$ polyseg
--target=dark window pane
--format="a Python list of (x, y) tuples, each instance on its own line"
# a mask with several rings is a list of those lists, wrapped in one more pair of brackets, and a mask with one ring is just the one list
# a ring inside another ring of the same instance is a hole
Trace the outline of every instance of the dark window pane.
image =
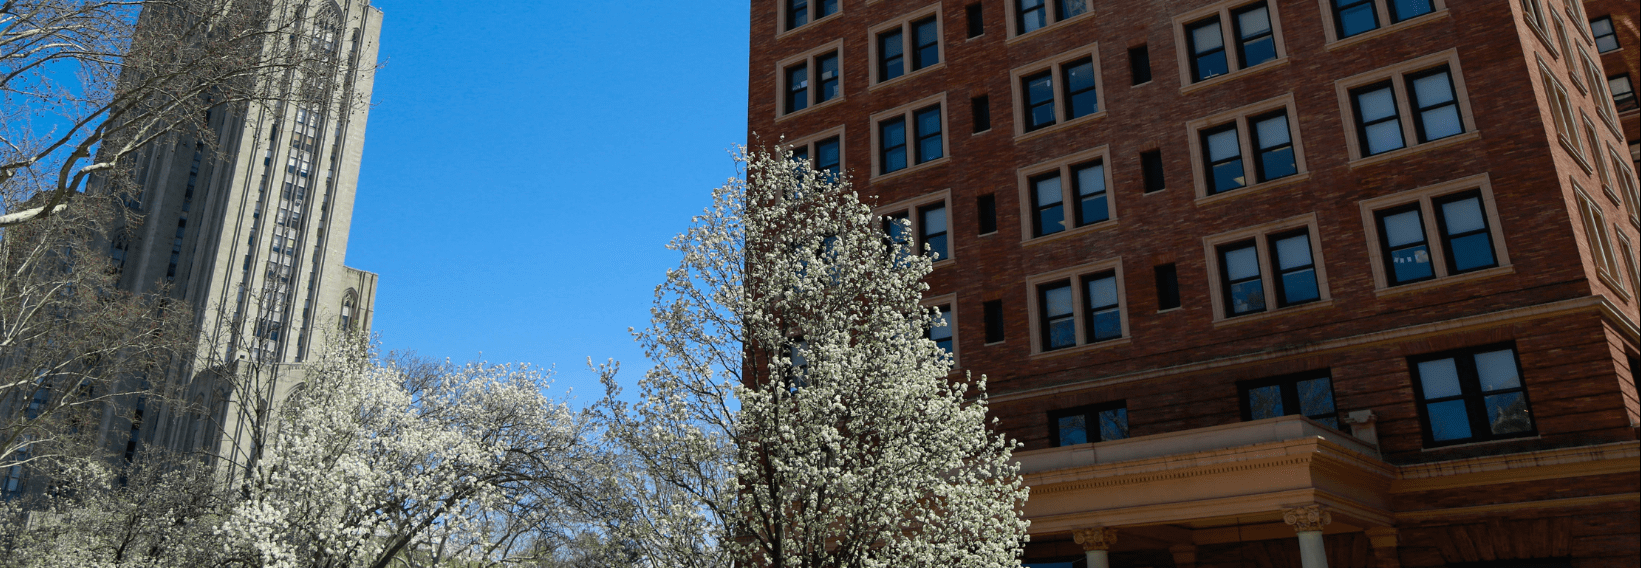
[(1142, 172), (1144, 180), (1144, 192), (1149, 193), (1165, 189), (1165, 177), (1163, 161), (1159, 150), (1141, 151)]
[(1101, 341), (1122, 337), (1118, 294), (1115, 277), (1110, 275), (1086, 280), (1085, 301), (1090, 311), (1089, 324), (1090, 342)]
[(943, 149), (941, 133), (941, 114), (938, 106), (918, 111), (914, 115), (917, 126), (917, 142), (918, 158), (917, 163), (922, 163), (943, 157)]
[(817, 155), (814, 167), (818, 170), (822, 170), (837, 174), (841, 172), (841, 165), (840, 144), (838, 138), (831, 138), (816, 143), (815, 146)]
[(1095, 113), (1098, 109), (1096, 82), (1092, 60), (1088, 60), (1063, 67), (1063, 72), (1066, 79), (1067, 99), (1066, 119), (1073, 119)]
[(1192, 55), (1191, 60), (1194, 81), (1199, 81), (1225, 74), (1229, 71), (1227, 58), (1224, 49), (1224, 41), (1220, 23), (1217, 17), (1195, 24), (1186, 29)]
[(1064, 20), (1088, 12), (1088, 0), (1057, 0), (1058, 9), (1057, 20)]
[(1266, 308), (1256, 249), (1251, 243), (1234, 249), (1226, 249), (1221, 252), (1222, 272), (1226, 287), (1227, 314), (1233, 316), (1262, 311)]
[(971, 107), (973, 123), (973, 132), (976, 133), (987, 131), (991, 128), (990, 111), (989, 106), (989, 96), (983, 95), (971, 99)]
[(1054, 92), (1051, 72), (1045, 72), (1022, 79), (1026, 93), (1026, 118), (1025, 131), (1031, 131), (1055, 123), (1056, 119), (1053, 103)]
[(787, 29), (792, 29), (804, 25), (809, 22), (808, 13), (808, 4), (807, 0), (789, 0), (787, 6)]
[(1298, 381), (1295, 386), (1300, 407), (1300, 413), (1308, 417), (1316, 418), (1321, 417), (1332, 417), (1335, 413), (1335, 408), (1330, 378), (1325, 377), (1314, 379)]
[(1484, 398), (1488, 421), (1492, 435), (1500, 435), (1531, 431), (1533, 425), (1523, 392), (1516, 392), (1488, 396)]
[(1282, 113), (1277, 115), (1253, 120), (1253, 143), (1259, 153), (1259, 180), (1264, 181), (1286, 177), (1297, 173), (1297, 166), (1286, 114)]
[(1281, 385), (1273, 385), (1249, 389), (1248, 400), (1250, 415), (1250, 420), (1257, 420), (1278, 417), (1285, 415), (1282, 400)]
[(997, 231), (997, 219), (995, 198), (994, 194), (986, 194), (977, 197), (977, 210), (979, 223), (978, 234), (988, 234)]
[(1287, 273), (1281, 275), (1283, 291), (1283, 305), (1293, 305), (1313, 301), (1319, 299), (1318, 284), (1314, 268)]
[(1077, 415), (1058, 418), (1059, 440), (1059, 446), (1065, 446), (1088, 443), (1087, 428), (1084, 415)]
[(1277, 56), (1268, 8), (1262, 3), (1256, 6), (1240, 10), (1233, 15), (1238, 41), (1239, 61), (1242, 68), (1250, 67), (1276, 59)]
[(1390, 7), (1392, 20), (1398, 22), (1432, 12), (1435, 9), (1431, 0), (1392, 0)]
[(886, 81), (904, 75), (903, 38), (901, 31), (894, 31), (879, 35), (879, 81)]
[(1604, 17), (1591, 20), (1590, 26), (1598, 52), (1604, 53), (1616, 50), (1620, 48), (1612, 21), (1610, 17)]
[(1420, 141), (1434, 140), (1462, 133), (1463, 129), (1458, 110), (1452, 83), (1449, 75), (1446, 70), (1412, 79), (1410, 87), (1413, 106), (1418, 110)]
[(1047, 15), (1046, 0), (1016, 0), (1018, 28), (1017, 33), (1022, 34), (1037, 30), (1047, 25)]
[(1032, 179), (1034, 204), (1036, 211), (1036, 222), (1035, 231), (1037, 236), (1046, 235), (1066, 230), (1063, 206), (1063, 195), (1060, 175), (1056, 174)]
[(1125, 439), (1129, 437), (1128, 420), (1126, 408), (1119, 408), (1100, 412), (1099, 416), (1100, 422), (1100, 440), (1107, 441)]
[(985, 339), (986, 343), (993, 343), (1005, 341), (1005, 330), (1003, 320), (1002, 300), (991, 300), (983, 303), (983, 316), (986, 335)]
[(1142, 45), (1128, 49), (1131, 74), (1131, 85), (1138, 85), (1151, 81), (1151, 68), (1149, 58), (1148, 45)]
[(1045, 333), (1044, 340), (1044, 351), (1076, 346), (1072, 291), (1068, 282), (1054, 287), (1042, 289), (1041, 300), (1043, 308)]
[(787, 69), (787, 112), (794, 112), (802, 110), (808, 106), (807, 84), (808, 80), (808, 70), (805, 64)]
[(1342, 39), (1378, 28), (1377, 15), (1374, 9), (1373, 0), (1333, 0), (1337, 25), (1338, 36)]
[(1448, 253), (1452, 258), (1455, 273), (1466, 272), (1496, 266), (1489, 235), (1485, 233), (1480, 233), (1454, 239), (1450, 241)]
[(1155, 266), (1156, 283), (1158, 294), (1159, 311), (1180, 307), (1181, 303), (1176, 265), (1172, 264)]
[(819, 90), (817, 94), (817, 102), (824, 102), (836, 98), (839, 94), (840, 79), (838, 65), (838, 58), (836, 54), (830, 54), (816, 58), (819, 71)]
[(905, 120), (896, 118), (883, 122), (880, 126), (880, 142), (882, 146), (882, 173), (889, 173), (906, 168), (906, 157)]
[(920, 224), (921, 236), (931, 255), (937, 260), (949, 258), (950, 254), (947, 245), (947, 239), (948, 233), (946, 208), (942, 205), (920, 209)]
[(1207, 159), (1211, 182), (1208, 188), (1209, 194), (1215, 194), (1246, 186), (1246, 178), (1241, 156), (1237, 131), (1234, 124), (1217, 130), (1204, 132), (1203, 143)]
[(1452, 400), (1427, 405), (1427, 410), (1432, 430), (1431, 435), (1436, 442), (1466, 439), (1472, 437), (1471, 430), (1464, 400)]
[(966, 5), (966, 13), (968, 37), (972, 38), (980, 36), (984, 34), (983, 6), (978, 3)]
[(912, 70), (919, 70), (940, 62), (939, 53), (937, 22), (935, 18), (931, 17), (912, 24), (915, 51), (913, 53)]
[(837, 12), (838, 0), (820, 0), (817, 7), (817, 12), (814, 18), (818, 19)]
[(1098, 223), (1109, 219), (1109, 214), (1103, 164), (1097, 163), (1078, 167), (1073, 170), (1073, 180), (1076, 185), (1074, 189), (1078, 197), (1078, 204), (1079, 225)]
[(1480, 199), (1474, 196), (1439, 202), (1438, 208), (1451, 271), (1456, 274), (1496, 266), (1496, 262)]
[(937, 346), (949, 354), (953, 352), (953, 334), (951, 310), (949, 306), (940, 306), (939, 322), (932, 326), (929, 330), (928, 337), (935, 342)]
[(1353, 97), (1362, 139), (1364, 155), (1373, 155), (1404, 147), (1404, 141), (1392, 89), (1387, 85), (1355, 92)]

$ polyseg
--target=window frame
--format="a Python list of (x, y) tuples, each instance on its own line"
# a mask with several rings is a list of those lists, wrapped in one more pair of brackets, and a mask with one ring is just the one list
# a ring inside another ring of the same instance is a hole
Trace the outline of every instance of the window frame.
[[(1120, 218), (1114, 191), (1112, 165), (1108, 145), (1095, 148), (1031, 165), (1017, 170), (1017, 179), (1021, 217), (1022, 242), (1029, 244), (1062, 238), (1068, 235), (1107, 229), (1115, 227)], [(1080, 215), (1075, 209), (1079, 201), (1072, 182), (1074, 168), (1090, 164), (1098, 161), (1103, 167), (1107, 216), (1105, 220), (1083, 225), (1074, 225)], [(1039, 235), (1036, 218), (1037, 206), (1033, 183), (1034, 179), (1043, 177), (1052, 172), (1061, 178), (1061, 204), (1064, 209), (1064, 219), (1072, 225), (1061, 231)]]
[(1632, 169), (1629, 161), (1625, 159), (1612, 145), (1606, 143), (1607, 157), (1613, 179), (1618, 187), (1616, 189), (1628, 207), (1630, 223), (1636, 227), (1641, 229), (1641, 184), (1637, 183), (1636, 172)]
[[(1480, 138), (1457, 49), (1443, 51), (1335, 81), (1335, 89), (1341, 113), (1350, 167), (1356, 167), (1394, 159), (1411, 154)], [(1446, 67), (1457, 104), (1462, 132), (1426, 142), (1418, 142), (1419, 136), (1413, 123), (1418, 118), (1411, 109), (1410, 82), (1419, 75), (1442, 66)], [(1364, 130), (1361, 128), (1355, 93), (1384, 82), (1390, 83), (1395, 103), (1403, 141), (1403, 147), (1370, 155), (1365, 154)]]
[(924, 239), (922, 211), (937, 203), (945, 208), (947, 217), (946, 222), (947, 255), (933, 262), (933, 267), (937, 269), (947, 266), (956, 261), (956, 236), (962, 232), (952, 230), (954, 223), (952, 192), (949, 188), (935, 192), (873, 208), (873, 215), (878, 218), (902, 215), (910, 222), (909, 235), (915, 250), (923, 251)]
[[(1096, 42), (1050, 56), (1010, 70), (1011, 93), (1013, 98), (1014, 138), (1018, 140), (1039, 136), (1103, 118), (1108, 114), (1105, 84), (1099, 53), (1099, 44)], [(1095, 82), (1093, 90), (1096, 101), (1096, 111), (1073, 119), (1068, 117), (1069, 89), (1065, 69), (1068, 65), (1082, 62), (1085, 58), (1091, 61)], [(1026, 113), (1027, 93), (1023, 83), (1027, 78), (1037, 76), (1045, 72), (1050, 74), (1052, 99), (1050, 103), (1054, 110), (1054, 122), (1031, 130), (1027, 130)]]
[[(1255, 72), (1285, 64), (1290, 59), (1277, 2), (1269, 0), (1226, 0), (1172, 17), (1172, 22), (1181, 92), (1190, 92)], [(1241, 51), (1240, 38), (1236, 37), (1235, 13), (1257, 3), (1264, 3), (1268, 11), (1275, 54), (1274, 59), (1251, 66), (1244, 67), (1236, 54)], [(1210, 18), (1218, 18), (1226, 60), (1227, 70), (1225, 74), (1199, 80), (1194, 77), (1195, 61), (1190, 33), (1188, 27), (1202, 22)]]
[(777, 9), (776, 30), (776, 37), (781, 37), (810, 27), (820, 21), (835, 17), (844, 12), (844, 0), (837, 0), (836, 10), (819, 18), (813, 17), (813, 5), (823, 0), (806, 0), (810, 7), (807, 22), (800, 25), (790, 26), (789, 12), (791, 0), (781, 0), (776, 2)]
[[(1383, 295), (1423, 289), (1513, 271), (1496, 203), (1488, 174), (1480, 174), (1395, 193), (1358, 202), (1363, 221), (1370, 265), (1373, 275), (1376, 294)], [(1472, 191), (1479, 192), (1485, 221), (1488, 229), (1496, 266), (1455, 274), (1448, 272), (1448, 252), (1444, 246), (1436, 246), (1443, 242), (1435, 211), (1435, 200)], [(1430, 247), (1433, 277), (1405, 283), (1390, 284), (1386, 264), (1384, 237), (1379, 229), (1377, 213), (1414, 205), (1418, 206), (1426, 244)]]
[[(1030, 357), (1056, 356), (1132, 343), (1131, 318), (1121, 257), (1114, 257), (1054, 271), (1028, 276), (1025, 281), (1031, 346)], [(1120, 337), (1091, 342), (1088, 318), (1083, 315), (1089, 312), (1084, 292), (1087, 278), (1108, 274), (1115, 278), (1121, 333)], [(1047, 322), (1042, 290), (1065, 281), (1070, 288), (1072, 303), (1070, 319), (1073, 323), (1074, 344), (1053, 350), (1045, 349)]]
[[(871, 129), (872, 169), (871, 181), (876, 181), (917, 171), (949, 162), (951, 158), (949, 137), (950, 127), (946, 111), (949, 107), (946, 93), (942, 92), (936, 95), (928, 97), (888, 110), (875, 113), (868, 118)], [(914, 142), (918, 137), (915, 126), (915, 113), (932, 107), (939, 108), (941, 127), (940, 137), (942, 146), (942, 155), (938, 158), (919, 163), (915, 161), (916, 150)], [(903, 119), (907, 126), (906, 140), (907, 164), (904, 168), (889, 172), (883, 172), (885, 154), (881, 139), (882, 131), (881, 124), (897, 118)]]
[[(890, 20), (871, 27), (867, 32), (867, 45), (869, 66), (868, 90), (874, 90), (883, 86), (902, 82), (912, 77), (922, 75), (945, 67), (948, 60), (946, 50), (947, 44), (943, 13), (940, 9), (941, 5), (939, 2), (905, 13)], [(934, 17), (939, 61), (915, 70), (911, 68), (912, 59), (915, 48), (915, 33), (913, 24), (924, 20), (929, 17)], [(901, 33), (903, 73), (897, 77), (886, 79), (882, 78), (882, 62), (880, 56), (880, 35), (896, 29)]]
[[(1478, 421), (1477, 416), (1485, 416), (1485, 398), (1487, 394), (1480, 390), (1479, 378), (1475, 369), (1475, 355), (1508, 349), (1512, 354), (1520, 386), (1515, 389), (1503, 389), (1493, 392), (1507, 392), (1513, 390), (1520, 392), (1531, 416), (1532, 403), (1527, 384), (1526, 370), (1522, 364), (1520, 351), (1513, 341), (1411, 356), (1406, 359), (1410, 381), (1420, 424), (1423, 447), (1429, 449), (1477, 443), (1536, 437), (1538, 433), (1539, 420), (1532, 420), (1532, 427), (1524, 432), (1495, 436), (1488, 427), (1485, 434), (1477, 434), (1481, 426), (1486, 426), (1485, 420)], [(1455, 397), (1441, 397), (1435, 403), (1457, 400), (1464, 401), (1472, 437), (1439, 442), (1434, 439), (1428, 408), (1432, 403), (1426, 399), (1419, 363), (1454, 358), (1461, 393)], [(1472, 411), (1472, 406), (1480, 406), (1480, 411)]]
[(1083, 13), (1062, 19), (1057, 19), (1061, 10), (1058, 6), (1065, 0), (1043, 0), (1043, 7), (1045, 14), (1045, 24), (1040, 28), (1026, 32), (1020, 32), (1021, 12), (1019, 5), (1019, 0), (1007, 0), (1005, 11), (1006, 41), (1010, 42), (1027, 37), (1038, 37), (1046, 30), (1056, 29), (1068, 23), (1091, 17), (1096, 11), (1094, 0), (1084, 0), (1087, 9)]
[(800, 149), (811, 162), (811, 167), (817, 167), (813, 161), (818, 152), (818, 143), (837, 138), (839, 162), (839, 173), (844, 174), (848, 173), (847, 154), (847, 138), (845, 134), (846, 126), (840, 125), (805, 137), (785, 142), (784, 146), (796, 152)]
[[(1294, 96), (1291, 92), (1278, 97), (1262, 101), (1186, 123), (1196, 203), (1200, 205), (1283, 185), (1308, 180), (1310, 175)], [(1265, 118), (1278, 112), (1285, 112), (1288, 122), (1288, 132), (1295, 159), (1295, 174), (1259, 182), (1255, 174), (1262, 166), (1257, 163), (1258, 153), (1249, 151), (1253, 146), (1252, 122), (1256, 119)], [(1245, 179), (1252, 177), (1255, 183), (1246, 183), (1241, 187), (1215, 193), (1208, 191), (1212, 172), (1208, 165), (1205, 132), (1235, 124), (1240, 155)]]
[[(1622, 43), (1619, 42), (1616, 32), (1616, 26), (1612, 21), (1611, 14), (1587, 20), (1591, 36), (1591, 42), (1596, 48), (1599, 54), (1609, 53), (1618, 51), (1623, 49)], [(1601, 20), (1607, 20), (1607, 26), (1611, 33), (1605, 34), (1597, 34), (1593, 29), (1595, 22)], [(1600, 40), (1607, 37), (1611, 37), (1614, 48), (1609, 50), (1602, 50), (1600, 44)]]
[[(846, 100), (846, 84), (843, 78), (843, 67), (845, 59), (843, 40), (839, 39), (821, 46), (781, 60), (775, 66), (776, 83), (775, 88), (775, 121), (779, 122), (795, 116), (803, 115), (815, 109), (830, 106)], [(800, 64), (807, 66), (807, 107), (796, 111), (788, 111), (787, 93), (788, 89), (787, 70)], [(819, 86), (816, 72), (819, 68), (819, 59), (827, 55), (835, 55), (838, 63), (838, 92), (836, 96), (824, 101), (817, 101)]]
[[(1604, 77), (1608, 84), (1607, 92), (1612, 97), (1615, 110), (1620, 114), (1624, 114), (1634, 112), (1641, 106), (1637, 101), (1635, 90), (1634, 80), (1628, 72), (1624, 72)], [(1628, 96), (1629, 108), (1619, 108), (1618, 93), (1611, 88), (1612, 82), (1621, 79), (1629, 86)]]
[(1352, 35), (1342, 37), (1342, 24), (1335, 0), (1318, 0), (1319, 11), (1326, 20), (1323, 24), (1325, 39), (1324, 49), (1334, 49), (1366, 41), (1448, 16), (1447, 4), (1446, 0), (1432, 0), (1432, 11), (1424, 14), (1396, 20), (1391, 7), (1391, 2), (1386, 0), (1365, 0), (1373, 4), (1372, 8), (1375, 18), (1375, 28)]
[[(957, 294), (953, 293), (925, 298), (920, 301), (920, 307), (929, 308), (947, 307), (950, 311), (947, 321), (947, 326), (951, 333), (951, 340), (952, 372), (962, 368), (960, 356), (961, 352), (961, 336), (959, 328), (958, 303)], [(924, 334), (931, 339), (932, 329)]]
[[(1256, 320), (1333, 304), (1318, 220), (1314, 212), (1251, 227), (1204, 237), (1202, 241), (1210, 283), (1210, 299), (1215, 326), (1238, 322)], [(1273, 271), (1276, 261), (1272, 238), (1296, 233), (1302, 229), (1308, 236), (1317, 284), (1318, 299), (1291, 305), (1279, 305)], [(1262, 311), (1230, 315), (1228, 290), (1225, 286), (1226, 274), (1220, 258), (1221, 248), (1251, 241), (1255, 247), (1265, 305)]]
[[(1341, 413), (1338, 403), (1337, 391), (1334, 387), (1332, 377), (1333, 373), (1331, 369), (1317, 369), (1303, 372), (1238, 382), (1239, 404), (1242, 421), (1247, 422), (1257, 420), (1253, 418), (1251, 392), (1256, 389), (1278, 386), (1282, 395), (1283, 412), (1280, 416), (1258, 419), (1263, 420), (1298, 415), (1313, 421), (1319, 421), (1316, 416), (1302, 414), (1303, 408), (1299, 399), (1297, 385), (1301, 382), (1319, 379), (1327, 380), (1333, 409), (1332, 416), (1335, 424), (1327, 427), (1343, 431)], [(1290, 404), (1294, 411), (1289, 413)]]
[[(1084, 444), (1092, 444), (1133, 438), (1132, 429), (1128, 419), (1126, 400), (1116, 400), (1096, 404), (1060, 409), (1047, 413), (1050, 448), (1070, 447), (1061, 443), (1059, 423), (1059, 419), (1081, 415), (1084, 417), (1085, 428), (1087, 430), (1090, 416), (1095, 418), (1093, 431), (1099, 439), (1085, 442)], [(1110, 440), (1104, 439), (1097, 419), (1100, 413), (1106, 412), (1117, 410), (1123, 411), (1124, 427), (1127, 437)]]
[[(1619, 272), (1621, 268), (1609, 229), (1605, 212), (1599, 203), (1593, 198), (1575, 181), (1569, 180), (1572, 185), (1574, 197), (1577, 201), (1580, 222), (1583, 226), (1586, 246), (1591, 255), (1592, 264), (1595, 268), (1598, 279), (1612, 289), (1626, 293), (1628, 288)], [(1627, 297), (1627, 293), (1620, 294)]]

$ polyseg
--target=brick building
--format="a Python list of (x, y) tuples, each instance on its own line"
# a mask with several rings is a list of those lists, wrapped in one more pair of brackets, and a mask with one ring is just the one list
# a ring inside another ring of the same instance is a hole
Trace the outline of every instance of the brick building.
[(1636, 566), (1641, 545), (1638, 518), (1638, 246), (1637, 139), (1638, 5), (1624, 0), (753, 0), (748, 112), (753, 143), (784, 139), (820, 166), (845, 169), (884, 215), (908, 218), (913, 238), (940, 254), (926, 301), (948, 309), (953, 348), (960, 370), (986, 374), (1001, 427), (1026, 445), (1017, 455), (1031, 487), (1028, 566), (1227, 567)]

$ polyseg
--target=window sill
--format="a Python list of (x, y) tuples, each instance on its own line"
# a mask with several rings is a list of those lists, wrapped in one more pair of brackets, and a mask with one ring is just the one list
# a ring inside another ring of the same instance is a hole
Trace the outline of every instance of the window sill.
[(1587, 175), (1594, 172), (1593, 168), (1588, 160), (1569, 140), (1567, 136), (1562, 136), (1558, 134), (1557, 138), (1560, 145)]
[(946, 65), (945, 60), (932, 65), (910, 72), (889, 80), (879, 82), (868, 87), (868, 92), (889, 86), (899, 84), (907, 81), (913, 78), (927, 74), (937, 70), (944, 69)]
[(814, 111), (842, 103), (846, 97), (840, 93), (838, 96), (830, 100), (813, 105), (801, 110), (784, 114), (776, 117), (775, 122), (778, 123), (796, 117), (808, 114)]
[(1602, 192), (1614, 205), (1623, 208), (1623, 200), (1616, 192), (1614, 188), (1609, 183), (1600, 183)]
[(993, 231), (976, 235), (976, 238), (984, 238), (993, 236), (998, 235), (999, 231)]
[(1101, 222), (1077, 227), (1049, 235), (1028, 238), (1022, 242), (1023, 246), (1032, 246), (1060, 240), (1074, 236), (1116, 229), (1119, 225), (1119, 219), (1114, 218)]
[(1348, 38), (1337, 40), (1324, 46), (1325, 51), (1331, 51), (1348, 47), (1428, 23), (1447, 18), (1450, 14), (1449, 9), (1444, 9), (1416, 17), (1384, 27), (1352, 36)]
[(1269, 70), (1281, 68), (1288, 65), (1290, 58), (1285, 56), (1280, 58), (1251, 67), (1241, 69), (1216, 77), (1183, 86), (1180, 90), (1180, 94), (1189, 94), (1223, 84), (1228, 82), (1258, 74)]
[[(1097, 10), (1090, 9), (1089, 11), (1067, 19), (1058, 21), (1044, 26), (1044, 27), (1021, 34), (1012, 34), (1009, 38), (1005, 40), (1005, 45), (1007, 45), (1032, 38), (1045, 36), (1047, 31), (1058, 29), (1065, 25), (1080, 21), (1086, 18), (1092, 18)], [(1010, 22), (1005, 17), (1004, 25), (1017, 22)]]
[(1121, 338), (1086, 344), (1049, 351), (1035, 351), (1027, 358), (1033, 360), (1039, 360), (1055, 358), (1069, 355), (1090, 353), (1097, 350), (1132, 344), (1132, 337), (1123, 337)]
[(1467, 132), (1441, 139), (1384, 153), (1356, 159), (1348, 163), (1349, 167), (1353, 169), (1398, 159), (1407, 156), (1480, 139), (1481, 135), (1479, 130)]
[(834, 19), (844, 12), (841, 5), (837, 11), (799, 26), (778, 32), (775, 36), (777, 40), (814, 28), (818, 24), (830, 21)]
[(1263, 321), (1269, 319), (1286, 315), (1333, 307), (1333, 301), (1330, 297), (1301, 305), (1281, 308), (1260, 313), (1228, 318), (1217, 314), (1212, 326), (1216, 328), (1249, 322)]
[(1436, 287), (1467, 282), (1515, 273), (1513, 264), (1496, 267), (1467, 273), (1455, 276), (1442, 277), (1421, 282), (1390, 287), (1382, 287), (1375, 290), (1375, 296), (1381, 298), (1405, 293), (1425, 290)]
[(1052, 125), (1028, 132), (1017, 133), (1013, 139), (1015, 143), (1019, 143), (1073, 127), (1082, 124), (1099, 120), (1107, 116), (1109, 110), (1101, 110), (1092, 114)]
[(1631, 298), (1630, 292), (1627, 289), (1627, 285), (1609, 271), (1602, 269), (1598, 267), (1596, 271), (1598, 280), (1608, 287), (1608, 289), (1614, 293), (1626, 304)]
[(1439, 451), (1488, 445), (1542, 439), (1542, 435), (1536, 434), (1531, 435), (1469, 442), (1461, 442), (1450, 444), (1422, 448), (1420, 452), (1428, 452)]
[(985, 130), (971, 133), (971, 138), (974, 137), (992, 132), (992, 128), (988, 128)]
[(1309, 171), (1271, 180), (1209, 196), (1199, 197), (1195, 200), (1195, 204), (1200, 207), (1215, 204), (1242, 196), (1254, 194), (1273, 188), (1290, 184), (1306, 182), (1310, 180), (1311, 175)]
[(869, 182), (876, 183), (942, 165), (950, 161), (948, 155), (934, 160), (911, 166), (889, 173), (883, 174), (879, 174), (870, 178)]

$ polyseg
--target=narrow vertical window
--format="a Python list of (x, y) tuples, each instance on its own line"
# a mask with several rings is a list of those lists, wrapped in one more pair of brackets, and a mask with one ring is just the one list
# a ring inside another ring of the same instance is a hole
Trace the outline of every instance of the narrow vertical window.
[(1139, 85), (1151, 81), (1151, 69), (1148, 48), (1144, 43), (1140, 45), (1129, 49), (1129, 59), (1131, 74), (1131, 85)]
[(1039, 301), (1042, 312), (1043, 352), (1076, 346), (1075, 318), (1071, 285), (1069, 281), (1064, 281), (1039, 288)]
[(939, 63), (939, 38), (937, 20), (933, 17), (929, 17), (911, 24), (914, 42), (912, 56), (911, 72)]
[(1030, 182), (1034, 204), (1034, 236), (1042, 236), (1059, 232), (1066, 229), (1062, 187), (1060, 174), (1056, 172), (1032, 178)]
[(815, 142), (815, 150), (814, 169), (821, 171), (826, 171), (835, 174), (841, 174), (841, 164), (840, 141), (838, 136)]
[(1017, 11), (1018, 34), (1025, 34), (1041, 28), (1047, 25), (1047, 0), (1015, 0)]
[(1065, 117), (1070, 120), (1098, 112), (1098, 104), (1096, 88), (1096, 81), (1092, 58), (1065, 65), (1062, 69), (1065, 84), (1066, 96)]
[(837, 55), (835, 52), (817, 57), (815, 61), (818, 71), (817, 90), (815, 98), (816, 103), (824, 102), (834, 99), (839, 95), (840, 78)]
[(1314, 264), (1309, 236), (1306, 231), (1299, 231), (1294, 233), (1272, 236), (1270, 245), (1274, 252), (1275, 277), (1278, 307), (1284, 307), (1316, 301), (1320, 298), (1316, 268)]
[(897, 117), (880, 122), (880, 133), (882, 173), (888, 173), (901, 170), (907, 167), (906, 143), (906, 120), (902, 117)]
[(978, 37), (984, 34), (983, 6), (979, 2), (966, 6), (966, 18), (968, 38)]
[(1240, 68), (1248, 68), (1277, 58), (1274, 35), (1270, 20), (1268, 7), (1262, 2), (1257, 4), (1237, 10), (1232, 15), (1237, 41), (1237, 54)]
[(1410, 103), (1414, 108), (1417, 117), (1415, 124), (1419, 142), (1426, 142), (1451, 136), (1464, 132), (1451, 77), (1446, 66), (1409, 78), (1409, 87)]
[(943, 203), (919, 208), (919, 218), (920, 242), (927, 247), (926, 253), (930, 255), (937, 261), (949, 258), (947, 210)]
[(1435, 8), (1432, 0), (1391, 0), (1389, 6), (1392, 22), (1401, 22), (1419, 16), (1433, 12)]
[(1180, 296), (1177, 269), (1174, 263), (1155, 266), (1154, 270), (1158, 299), (1158, 311), (1162, 311), (1182, 307)]
[(1025, 93), (1025, 121), (1024, 130), (1030, 132), (1055, 123), (1054, 93), (1052, 71), (1044, 71), (1037, 74), (1022, 78), (1022, 87)]
[(1430, 251), (1418, 203), (1381, 212), (1376, 214), (1386, 275), (1390, 285), (1404, 284), (1435, 278)]
[(1246, 186), (1246, 179), (1236, 124), (1232, 123), (1218, 128), (1204, 131), (1202, 135), (1207, 170), (1210, 183), (1207, 192), (1212, 195)]
[(1621, 47), (1618, 40), (1611, 16), (1594, 19), (1590, 21), (1590, 27), (1598, 52), (1604, 53), (1617, 50)]
[(948, 354), (954, 354), (954, 339), (951, 306), (947, 305), (938, 306), (939, 314), (939, 322), (929, 328), (928, 338), (934, 341), (936, 345)]
[(1399, 149), (1405, 146), (1398, 112), (1392, 87), (1386, 82), (1352, 91), (1351, 97), (1356, 117), (1358, 135), (1364, 157)]
[(1225, 246), (1219, 249), (1219, 258), (1221, 266), (1221, 281), (1225, 303), (1226, 317), (1232, 317), (1265, 311), (1266, 307), (1264, 291), (1256, 245), (1251, 241)]
[(1224, 48), (1224, 39), (1221, 28), (1221, 23), (1218, 16), (1214, 16), (1187, 26), (1187, 34), (1193, 83), (1229, 73), (1228, 62)]
[(1144, 151), (1140, 154), (1145, 193), (1151, 193), (1165, 189), (1166, 185), (1164, 165), (1160, 153), (1160, 149)]
[(787, 7), (787, 30), (794, 29), (808, 23), (809, 19), (808, 8), (808, 0), (788, 0)]
[(1103, 162), (1075, 166), (1072, 170), (1073, 189), (1077, 197), (1076, 206), (1077, 226), (1087, 225), (1105, 221), (1110, 218), (1107, 196)]
[(787, 69), (787, 95), (786, 99), (787, 113), (796, 112), (807, 108), (809, 100), (808, 89), (808, 69), (807, 64), (801, 64)]
[(1084, 301), (1087, 312), (1085, 324), (1088, 344), (1122, 337), (1121, 319), (1116, 280), (1114, 272), (1105, 272), (1085, 279)]
[(1480, 195), (1476, 193), (1467, 193), (1442, 199), (1434, 202), (1449, 274), (1457, 274), (1498, 266)]
[(813, 19), (818, 20), (832, 14), (836, 13), (838, 9), (838, 0), (818, 0), (817, 9)]
[(1378, 17), (1375, 10), (1374, 0), (1331, 0), (1335, 18), (1336, 32), (1340, 40), (1379, 28)]
[(1001, 300), (991, 300), (983, 302), (983, 315), (985, 331), (985, 342), (989, 344), (1005, 341), (1005, 331), (1003, 320), (1003, 309)]
[(995, 195), (989, 193), (977, 197), (978, 233), (982, 235), (997, 232), (997, 216)]
[(1258, 181), (1266, 181), (1297, 174), (1297, 163), (1289, 129), (1288, 117), (1285, 111), (1250, 119), (1252, 140), (1256, 155), (1255, 165)]
[(978, 133), (990, 130), (991, 126), (991, 119), (988, 95), (982, 95), (971, 99), (971, 111), (973, 122), (973, 132)]
[(903, 33), (898, 29), (878, 35), (879, 67), (879, 82), (886, 81), (902, 76), (905, 72)]
[(936, 106), (916, 111), (914, 117), (916, 128), (916, 136), (917, 164), (925, 163), (939, 158), (943, 156), (940, 107)]

